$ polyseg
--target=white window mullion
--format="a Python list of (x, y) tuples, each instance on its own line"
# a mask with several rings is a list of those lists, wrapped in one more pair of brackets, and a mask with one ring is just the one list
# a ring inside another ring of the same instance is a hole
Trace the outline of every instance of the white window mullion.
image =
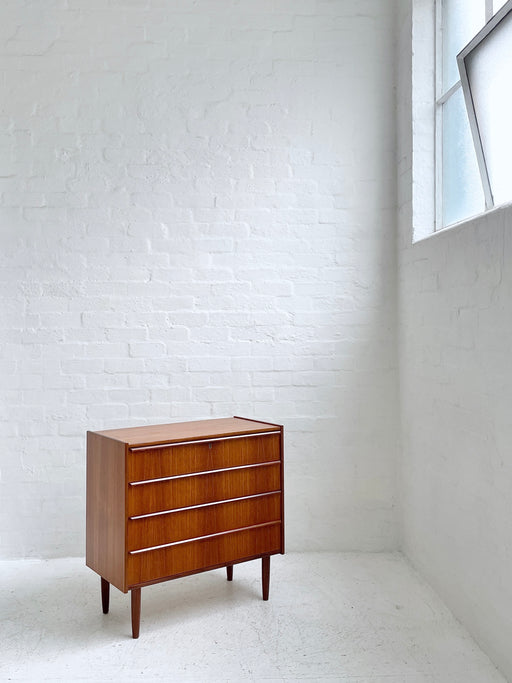
[(461, 81), (459, 80), (451, 86), (448, 90), (440, 95), (437, 100), (437, 104), (440, 105), (444, 104), (461, 86)]

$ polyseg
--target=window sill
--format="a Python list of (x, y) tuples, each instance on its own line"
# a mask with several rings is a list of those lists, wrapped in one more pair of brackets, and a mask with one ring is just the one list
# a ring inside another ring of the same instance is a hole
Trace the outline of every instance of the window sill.
[[(512, 201), (511, 201), (476, 215), (431, 232), (427, 234), (421, 234), (417, 238), (413, 238), (412, 243), (414, 245), (436, 237), (443, 234), (473, 226), (477, 223), (490, 219), (491, 220), (495, 215), (497, 220), (506, 215), (509, 217), (512, 212)], [(413, 235), (421, 232), (413, 228)]]

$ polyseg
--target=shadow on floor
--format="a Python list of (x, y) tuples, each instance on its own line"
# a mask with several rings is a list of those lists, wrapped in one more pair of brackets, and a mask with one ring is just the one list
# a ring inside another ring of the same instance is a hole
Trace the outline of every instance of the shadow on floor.
[[(76, 570), (59, 575), (55, 570), (49, 571), (47, 562), (41, 562), (33, 565), (34, 569), (27, 578), (24, 573), (16, 574), (2, 590), (1, 609), (3, 620), (2, 631), (7, 630), (3, 637), (14, 637), (16, 633), (31, 633), (34, 637), (60, 641), (64, 640), (73, 641), (72, 622), (80, 622), (80, 642), (83, 642), (84, 633), (89, 633), (89, 639), (105, 638), (105, 632), (116, 638), (122, 637), (131, 638), (130, 593), (124, 594), (112, 585), (110, 593), (110, 608), (108, 616), (102, 613), (99, 576), (83, 565), (77, 563)], [(151, 629), (200, 619), (213, 610), (229, 608), (229, 602), (261, 600), (261, 584), (244, 576), (237, 581), (237, 567), (234, 567), (234, 581), (227, 582), (225, 570), (216, 570), (144, 587), (142, 593), (141, 631), (149, 626)]]

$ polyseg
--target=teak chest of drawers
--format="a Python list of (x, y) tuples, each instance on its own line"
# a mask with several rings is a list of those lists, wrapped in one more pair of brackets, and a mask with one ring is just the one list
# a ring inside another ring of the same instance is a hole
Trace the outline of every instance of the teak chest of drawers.
[(141, 587), (162, 581), (225, 566), (228, 580), (232, 579), (233, 564), (262, 557), (263, 600), (268, 600), (270, 555), (284, 552), (283, 492), (283, 426), (234, 417), (191, 422), (87, 432), (87, 505), (86, 564), (100, 575), (103, 612), (108, 613), (110, 583), (123, 592), (131, 591), (132, 635), (135, 639), (139, 636)]

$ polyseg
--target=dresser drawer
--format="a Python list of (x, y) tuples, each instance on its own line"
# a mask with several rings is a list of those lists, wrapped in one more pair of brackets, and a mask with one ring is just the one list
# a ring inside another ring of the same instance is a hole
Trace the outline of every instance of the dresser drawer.
[(127, 476), (129, 482), (133, 482), (185, 474), (274, 461), (280, 459), (280, 433), (269, 433), (258, 435), (187, 443), (148, 448), (133, 448), (128, 451)]
[(128, 587), (200, 570), (253, 558), (263, 554), (281, 553), (281, 523), (277, 523), (231, 532), (217, 536), (177, 544), (162, 548), (134, 553), (128, 553), (126, 566), (127, 574), (126, 578)]
[(127, 535), (127, 549), (131, 551), (219, 533), (231, 530), (281, 520), (281, 493), (271, 493), (227, 502), (214, 504), (128, 520)]
[(128, 489), (127, 512), (129, 517), (215, 502), (280, 490), (280, 463), (244, 467), (216, 472), (179, 477), (138, 484), (129, 484)]

